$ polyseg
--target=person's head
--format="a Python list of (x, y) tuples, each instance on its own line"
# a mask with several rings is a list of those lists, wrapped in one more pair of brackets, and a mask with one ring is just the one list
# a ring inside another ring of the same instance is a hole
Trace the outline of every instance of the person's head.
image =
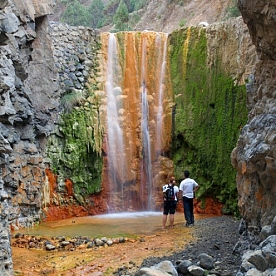
[(190, 173), (188, 170), (185, 170), (184, 173), (184, 177), (187, 178), (189, 177)]
[(172, 176), (170, 178), (170, 183), (174, 185), (175, 185), (175, 178), (176, 177)]

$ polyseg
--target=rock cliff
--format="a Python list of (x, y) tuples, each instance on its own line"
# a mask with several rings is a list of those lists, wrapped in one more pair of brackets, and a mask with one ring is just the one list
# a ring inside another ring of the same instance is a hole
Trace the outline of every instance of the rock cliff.
[(1, 199), (0, 203), (1, 223), (1, 263), (0, 267), (1, 275), (13, 275), (12, 267), (11, 250), (9, 244), (9, 234), (10, 226), (17, 227), (15, 223), (19, 221), (21, 225), (30, 226), (35, 220), (39, 220), (41, 189), (40, 183), (44, 182), (45, 178), (43, 158), (42, 153), (46, 138), (52, 129), (53, 121), (56, 120), (55, 112), (58, 105), (57, 85), (56, 81), (57, 75), (53, 69), (54, 64), (51, 40), (49, 34), (49, 26), (47, 16), (52, 10), (52, 1), (9, 1), (3, 0), (0, 4), (0, 89), (1, 96), (0, 111), (0, 162), (1, 166), (0, 179), (0, 191)]
[[(64, 114), (55, 131), (48, 140), (47, 154), (50, 158), (51, 168), (59, 179), (52, 181), (48, 170), (48, 180), (43, 191), (43, 205), (48, 218), (50, 210), (52, 218), (64, 217), (68, 208), (74, 207), (75, 211), (67, 212), (67, 217), (76, 213), (75, 205), (79, 204), (92, 214), (106, 212), (108, 208), (118, 211), (148, 210), (148, 204), (152, 204), (150, 210), (160, 210), (162, 202), (161, 185), (167, 181), (167, 177), (175, 171), (177, 179), (181, 180), (184, 168), (189, 168), (195, 173), (202, 186), (201, 197), (215, 194), (220, 197), (220, 201), (227, 204), (228, 211), (235, 211), (233, 204), (236, 194), (235, 173), (229, 161), (230, 153), (234, 146), (241, 127), (246, 120), (245, 97), (245, 84), (251, 72), (256, 60), (255, 50), (250, 41), (248, 32), (240, 18), (231, 21), (211, 25), (207, 28), (195, 27), (179, 29), (168, 35), (149, 31), (120, 33), (115, 35), (118, 57), (110, 57), (109, 41), (113, 36), (106, 33), (101, 35), (101, 48), (96, 58), (93, 54), (97, 49), (96, 38), (85, 38), (84, 33), (88, 30), (53, 24), (53, 30), (55, 57), (61, 82), (60, 93), (67, 106), (72, 104), (70, 114)], [(146, 153), (143, 143), (142, 121), (144, 114), (141, 105), (141, 93), (145, 89), (147, 102), (150, 111), (147, 115), (150, 147)], [(108, 124), (105, 118), (109, 107), (116, 108), (115, 117), (112, 112), (112, 125), (119, 123), (108, 135)], [(112, 77), (112, 91), (116, 94), (108, 97), (106, 88), (111, 82), (107, 77), (114, 69), (115, 73)], [(164, 49), (167, 50), (166, 65), (163, 78), (160, 74), (163, 62), (160, 58)], [(103, 168), (93, 146), (98, 145), (98, 152), (103, 150)], [(162, 120), (158, 117), (159, 101), (160, 96), (163, 107)], [(123, 132), (124, 147), (119, 144), (118, 130)], [(105, 69), (109, 58), (116, 65), (111, 69)], [(84, 53), (80, 60), (78, 51), (82, 48)], [(72, 181), (75, 188), (70, 188), (68, 179)], [(161, 121), (161, 131), (157, 129)], [(85, 86), (79, 80), (86, 81)], [(88, 43), (93, 46), (89, 50)], [(89, 78), (85, 77), (90, 71)], [(112, 103), (109, 97), (114, 98)], [(153, 175), (152, 180), (148, 173)], [(171, 144), (172, 133), (174, 137)], [(118, 159), (121, 163), (116, 165)], [(160, 89), (164, 94), (160, 95)]]
[(133, 30), (139, 31), (148, 30), (160, 31), (165, 32), (170, 32), (181, 27), (196, 26), (203, 22), (210, 24), (217, 22), (221, 22), (227, 20), (227, 8), (234, 4), (232, 0), (212, 0), (212, 4), (210, 6), (210, 1), (202, 0), (169, 1), (155, 0), (151, 0), (148, 4), (144, 13), (141, 14), (141, 18)]
[(239, 1), (239, 7), (242, 13), (244, 21), (247, 25), (254, 44), (255, 44), (259, 60), (256, 65), (254, 74), (247, 86), (247, 104), (249, 111), (247, 124), (244, 127), (238, 141), (237, 146), (232, 154), (232, 160), (234, 165), (238, 172), (237, 177), (237, 184), (239, 195), (239, 204), (242, 216), (246, 222), (247, 230), (253, 234), (258, 235), (264, 226), (271, 223), (275, 215), (276, 208), (275, 195), (276, 191), (274, 182), (276, 174), (275, 163), (275, 156), (276, 152), (275, 144), (276, 130), (275, 119), (276, 113), (275, 100), (275, 61), (276, 55), (275, 46), (275, 5), (274, 1)]
[(247, 30), (243, 24), (241, 18), (213, 24), (206, 28), (185, 28), (172, 32), (170, 41), (171, 53), (171, 77), (175, 99), (175, 111), (173, 140), (171, 153), (177, 178), (181, 179), (183, 171), (188, 168), (202, 185), (196, 196), (201, 197), (216, 194), (216, 198), (225, 205), (223, 212), (228, 213), (235, 213), (236, 193), (235, 173), (229, 161), (229, 157), (238, 137), (240, 130), (245, 123), (247, 118), (245, 84), (254, 67), (256, 60), (256, 55)]
[(275, 120), (276, 116), (275, 101), (275, 53), (275, 1), (238, 1), (238, 5), (244, 20), (248, 27), (252, 40), (255, 45), (259, 60), (256, 65), (254, 72), (247, 86), (247, 104), (249, 112), (247, 124), (243, 128), (236, 147), (232, 153), (232, 163), (237, 171), (237, 184), (239, 196), (239, 200), (238, 204), (243, 218), (240, 227), (241, 239), (235, 248), (238, 252), (245, 251), (242, 258), (242, 263), (239, 271), (237, 275), (275, 275), (275, 219), (276, 204), (275, 199), (275, 179), (276, 175), (275, 164), (275, 145), (276, 129)]

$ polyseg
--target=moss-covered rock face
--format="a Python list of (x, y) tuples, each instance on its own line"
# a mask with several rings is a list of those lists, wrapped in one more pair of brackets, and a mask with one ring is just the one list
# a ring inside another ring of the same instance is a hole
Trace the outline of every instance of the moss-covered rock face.
[[(241, 18), (236, 20), (207, 27), (193, 27), (177, 30), (170, 34), (167, 40), (167, 34), (151, 32), (124, 32), (116, 34), (118, 46), (119, 71), (116, 75), (122, 94), (117, 100), (120, 105), (120, 122), (124, 134), (124, 154), (120, 151), (113, 151), (118, 155), (114, 158), (120, 161), (121, 156), (125, 157), (126, 162), (121, 162), (119, 167), (109, 165), (109, 142), (106, 138), (103, 144), (103, 136), (108, 138), (107, 127), (107, 100), (105, 88), (109, 34), (105, 33), (101, 34), (101, 50), (88, 62), (91, 72), (87, 80), (85, 89), (70, 89), (61, 97), (61, 103), (64, 108), (56, 131), (48, 140), (48, 157), (50, 157), (50, 167), (57, 176), (56, 196), (61, 204), (66, 205), (66, 179), (71, 180), (74, 198), (83, 205), (87, 194), (91, 200), (90, 207), (97, 205), (104, 213), (113, 195), (114, 210), (138, 210), (148, 199), (148, 194), (140, 187), (146, 187), (146, 171), (147, 161), (142, 158), (143, 147), (141, 129), (141, 90), (143, 92), (142, 79), (146, 84), (149, 108), (149, 132), (154, 182), (150, 197), (158, 209), (162, 202), (162, 192), (160, 188), (167, 180), (174, 170), (178, 180), (182, 179), (184, 170), (188, 168), (201, 187), (197, 194), (203, 201), (207, 197), (215, 197), (226, 206), (225, 212), (235, 212), (237, 208), (236, 173), (231, 164), (230, 156), (238, 138), (240, 131), (247, 119), (245, 83), (254, 65), (254, 57), (248, 32)], [(167, 50), (166, 73), (162, 81), (163, 101), (163, 111), (162, 136), (158, 127), (159, 87), (158, 75), (161, 75), (163, 48)], [(99, 201), (96, 205), (94, 194), (100, 191)], [(92, 53), (99, 49), (99, 45), (94, 44)], [(123, 186), (125, 196), (120, 197)], [(116, 195), (113, 187), (119, 187)], [(109, 175), (116, 175), (111, 181)], [(52, 189), (44, 190), (50, 194)], [(125, 163), (125, 170), (120, 170)]]
[[(232, 166), (230, 158), (231, 152), (235, 146), (241, 128), (246, 122), (247, 118), (246, 97), (245, 86), (241, 79), (230, 75), (231, 68), (227, 67), (222, 46), (217, 43), (217, 47), (212, 47), (210, 40), (215, 32), (220, 30), (210, 30), (194, 27), (186, 29), (182, 29), (174, 32), (169, 36), (169, 52), (171, 76), (175, 104), (173, 138), (171, 156), (174, 162), (177, 179), (183, 179), (183, 170), (188, 169), (201, 187), (197, 195), (202, 199), (209, 196), (217, 197), (219, 201), (226, 204), (226, 211), (236, 212), (237, 208), (236, 171)], [(221, 42), (228, 45), (230, 51), (234, 47), (238, 47), (236, 42), (229, 37), (221, 37)]]
[[(86, 196), (97, 193), (101, 191), (102, 175), (103, 159), (102, 155), (103, 127), (104, 122), (100, 115), (100, 108), (103, 91), (100, 89), (102, 84), (97, 80), (99, 67), (97, 53), (100, 47), (99, 41), (95, 40), (89, 48), (93, 48), (93, 54), (94, 58), (89, 62), (90, 66), (90, 74), (84, 89), (76, 89), (70, 88), (61, 97), (60, 102), (62, 110), (56, 130), (48, 139), (47, 148), (47, 153), (50, 163), (50, 168), (57, 177), (57, 183), (51, 183), (50, 185), (57, 185), (55, 191), (58, 195), (60, 204), (68, 202), (61, 197), (69, 197), (69, 191), (65, 184), (67, 179), (73, 183), (73, 195), (77, 202), (83, 205), (85, 201)], [(44, 198), (48, 196), (52, 197), (52, 195), (44, 195)]]
[(59, 132), (60, 136), (51, 136), (48, 143), (48, 151), (51, 162), (51, 167), (58, 176), (60, 181), (62, 181), (66, 178), (71, 179), (74, 184), (74, 193), (86, 196), (84, 195), (95, 193), (100, 191), (101, 187), (102, 159), (100, 152), (101, 152), (100, 144), (101, 146), (101, 132), (98, 128), (97, 108), (92, 106), (89, 107), (86, 105), (83, 107), (74, 108), (70, 113), (62, 115), (62, 119), (59, 126)]

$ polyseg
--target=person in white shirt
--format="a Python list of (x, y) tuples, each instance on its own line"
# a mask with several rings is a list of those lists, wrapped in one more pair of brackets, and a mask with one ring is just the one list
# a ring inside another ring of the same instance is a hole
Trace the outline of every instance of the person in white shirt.
[(177, 186), (175, 185), (176, 183), (175, 178), (173, 175), (171, 178), (170, 176), (170, 180), (169, 184), (164, 185), (163, 188), (163, 222), (162, 229), (165, 229), (168, 214), (170, 215), (169, 218), (170, 229), (171, 228), (173, 228), (174, 218), (178, 197), (179, 190)]
[(184, 211), (184, 215), (186, 222), (186, 227), (190, 227), (194, 225), (194, 219), (193, 204), (193, 200), (195, 192), (198, 190), (199, 186), (197, 182), (193, 179), (189, 178), (190, 174), (189, 170), (185, 170), (184, 173), (184, 180), (182, 180), (179, 187), (180, 193), (182, 196), (183, 205)]

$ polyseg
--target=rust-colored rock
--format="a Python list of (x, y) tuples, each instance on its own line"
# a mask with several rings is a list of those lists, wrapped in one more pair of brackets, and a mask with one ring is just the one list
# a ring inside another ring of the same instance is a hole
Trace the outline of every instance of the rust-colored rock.
[[(167, 67), (163, 68), (163, 63), (166, 56), (167, 33), (145, 32), (139, 33), (131, 32), (115, 35), (113, 41), (110, 33), (101, 34), (103, 59), (102, 74), (108, 83), (111, 69), (108, 69), (110, 60), (114, 58), (112, 70), (116, 71), (113, 76), (113, 90), (115, 102), (111, 102), (108, 90), (106, 91), (107, 97), (102, 99), (103, 109), (107, 117), (106, 130), (106, 138), (104, 142), (104, 151), (107, 155), (104, 160), (103, 180), (102, 184), (103, 188), (102, 195), (106, 196), (110, 211), (160, 210), (162, 203), (162, 185), (168, 182), (169, 176), (173, 174), (173, 162), (165, 156), (169, 149), (171, 140), (172, 112), (173, 103), (171, 87), (167, 77)], [(117, 105), (118, 120), (109, 125), (109, 106), (113, 107)], [(121, 130), (123, 146), (119, 144), (118, 138), (108, 128), (117, 123)], [(108, 56), (112, 50), (108, 48), (111, 43), (116, 43), (117, 48), (113, 51), (118, 53), (118, 56)], [(143, 98), (148, 104), (148, 111), (143, 104)], [(162, 108), (161, 115), (157, 116), (160, 109), (160, 96)], [(145, 143), (147, 130), (148, 132), (148, 144)]]
[(45, 221), (53, 221), (57, 220), (71, 218), (73, 217), (86, 216), (90, 214), (88, 212), (84, 207), (75, 205), (70, 205), (72, 206), (53, 206), (47, 207), (47, 216), (42, 220)]

